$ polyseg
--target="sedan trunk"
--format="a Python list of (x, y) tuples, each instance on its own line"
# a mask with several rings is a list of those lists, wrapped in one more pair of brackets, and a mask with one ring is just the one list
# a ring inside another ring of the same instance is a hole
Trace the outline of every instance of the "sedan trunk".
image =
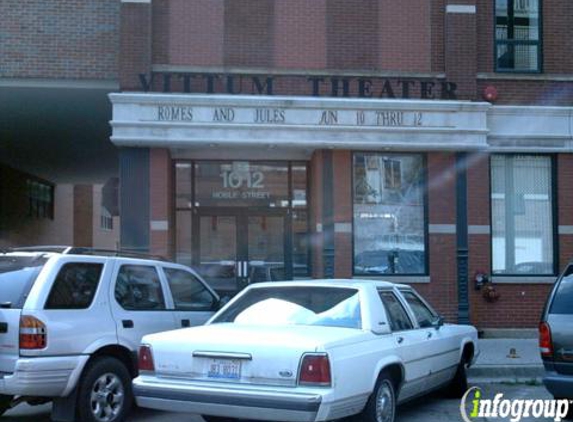
[(157, 376), (163, 376), (219, 382), (267, 385), (296, 386), (300, 360), (304, 354), (326, 350), (334, 345), (351, 341), (359, 341), (358, 337), (366, 335), (362, 330), (334, 327), (300, 326), (250, 326), (228, 323), (221, 323), (178, 331), (175, 337), (172, 332), (156, 334), (147, 338), (152, 346)]

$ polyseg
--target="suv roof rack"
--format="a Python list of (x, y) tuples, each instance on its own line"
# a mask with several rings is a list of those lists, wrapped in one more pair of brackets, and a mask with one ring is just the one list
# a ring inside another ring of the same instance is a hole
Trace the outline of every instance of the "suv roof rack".
[(118, 250), (87, 247), (79, 247), (56, 245), (42, 245), (40, 246), (33, 246), (10, 248), (5, 248), (1, 251), (12, 252), (36, 252), (57, 253), (69, 255), (69, 254), (84, 255), (99, 255), (123, 257), (150, 259), (166, 261), (166, 257), (127, 250)]

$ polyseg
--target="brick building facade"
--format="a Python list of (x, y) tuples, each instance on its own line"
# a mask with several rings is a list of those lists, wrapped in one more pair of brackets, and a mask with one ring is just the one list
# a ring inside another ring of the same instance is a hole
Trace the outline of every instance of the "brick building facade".
[[(110, 97), (113, 109), (111, 141), (119, 150), (121, 247), (166, 255), (196, 267), (220, 290), (234, 290), (249, 282), (281, 278), (328, 277), (370, 277), (412, 284), (450, 321), (469, 321), (481, 328), (535, 328), (545, 299), (559, 271), (573, 254), (573, 181), (569, 164), (573, 159), (573, 60), (564, 41), (573, 35), (573, 6), (568, 0), (449, 0), (400, 2), (387, 0), (125, 0), (83, 3), (76, 10), (98, 15), (77, 29), (80, 37), (93, 37), (94, 44), (86, 43), (53, 52), (60, 62), (42, 61), (40, 74), (31, 58), (6, 78), (43, 77), (54, 70), (59, 78), (119, 80)], [(476, 288), (480, 274), (493, 283)]]

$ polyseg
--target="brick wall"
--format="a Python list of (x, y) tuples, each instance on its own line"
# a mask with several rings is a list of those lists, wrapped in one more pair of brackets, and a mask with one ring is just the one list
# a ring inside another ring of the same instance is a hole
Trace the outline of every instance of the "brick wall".
[(119, 44), (119, 0), (60, 0), (56, 1), (34, 0), (2, 0), (0, 4), (0, 78), (51, 78), (74, 79), (118, 79)]
[(170, 154), (168, 149), (155, 148), (150, 150), (150, 253), (165, 257), (170, 257), (174, 256), (174, 200), (175, 196), (172, 165)]

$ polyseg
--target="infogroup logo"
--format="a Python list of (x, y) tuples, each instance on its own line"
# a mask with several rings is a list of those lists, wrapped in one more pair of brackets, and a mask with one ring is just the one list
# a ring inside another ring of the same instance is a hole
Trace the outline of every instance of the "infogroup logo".
[(493, 399), (484, 399), (482, 391), (479, 387), (471, 387), (464, 395), (461, 400), (460, 407), (461, 416), (465, 422), (475, 422), (480, 418), (505, 418), (512, 422), (519, 422), (523, 418), (551, 418), (556, 422), (560, 422), (568, 413), (571, 403), (568, 399), (556, 400), (528, 399), (504, 399), (504, 393), (495, 394)]

